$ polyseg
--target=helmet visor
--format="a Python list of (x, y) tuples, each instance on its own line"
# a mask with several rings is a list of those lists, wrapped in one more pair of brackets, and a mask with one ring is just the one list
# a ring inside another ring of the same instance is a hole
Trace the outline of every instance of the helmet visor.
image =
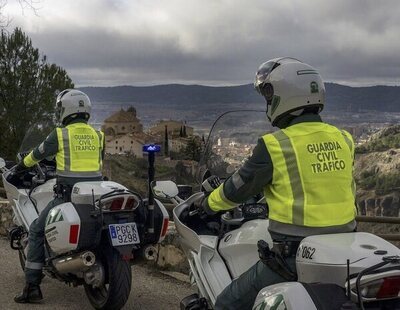
[(271, 72), (278, 66), (279, 66), (279, 63), (275, 61), (269, 61), (264, 63), (259, 67), (259, 68), (256, 74), (254, 85), (255, 89), (261, 94), (264, 95), (262, 92), (262, 87)]

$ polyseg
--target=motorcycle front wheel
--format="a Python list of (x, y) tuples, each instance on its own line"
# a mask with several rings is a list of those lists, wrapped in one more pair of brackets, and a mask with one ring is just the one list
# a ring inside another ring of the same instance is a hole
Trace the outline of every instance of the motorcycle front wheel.
[(99, 287), (95, 287), (87, 284), (84, 285), (86, 294), (92, 306), (96, 309), (105, 310), (110, 309), (117, 310), (122, 308), (128, 300), (131, 289), (131, 267), (129, 261), (122, 260), (120, 253), (109, 245), (106, 249), (97, 252), (96, 256), (103, 266), (105, 271), (105, 283)]

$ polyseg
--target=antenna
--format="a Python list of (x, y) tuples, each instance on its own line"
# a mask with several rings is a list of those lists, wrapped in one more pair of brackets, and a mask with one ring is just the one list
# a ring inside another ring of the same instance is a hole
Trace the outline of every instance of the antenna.
[(94, 191), (92, 187), (92, 197), (93, 207), (95, 210), (95, 200)]
[(351, 300), (351, 296), (350, 293), (351, 295), (350, 284), (350, 261), (351, 260), (347, 259), (347, 295), (349, 299), (350, 300)]

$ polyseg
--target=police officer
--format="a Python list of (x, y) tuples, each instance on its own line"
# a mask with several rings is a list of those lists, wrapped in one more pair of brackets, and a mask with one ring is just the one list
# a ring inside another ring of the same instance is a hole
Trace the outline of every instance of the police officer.
[(53, 130), (47, 138), (28, 155), (24, 159), (19, 165), (18, 169), (31, 167), (45, 158), (55, 156), (57, 169), (57, 194), (55, 199), (49, 203), (39, 216), (30, 226), (29, 231), (28, 250), (25, 271), (26, 284), (21, 294), (17, 295), (14, 299), (16, 303), (27, 303), (40, 301), (43, 297), (39, 286), (42, 279), (42, 269), (45, 258), (44, 237), (45, 220), (51, 209), (69, 199), (70, 191), (76, 182), (86, 181), (101, 180), (102, 159), (104, 154), (104, 136), (101, 131), (97, 131), (91, 126), (87, 124), (91, 110), (91, 102), (87, 95), (79, 90), (67, 89), (57, 95), (56, 104), (56, 119), (62, 126)]
[[(232, 209), (255, 194), (263, 192), (269, 207), (270, 233), (275, 245), (283, 245), (286, 253), (281, 253), (287, 263), (286, 267), (295, 274), (295, 253), (301, 238), (312, 235), (354, 231), (356, 226), (355, 217), (355, 190), (352, 172), (354, 153), (354, 143), (350, 134), (322, 121), (319, 115), (325, 104), (325, 88), (320, 75), (314, 68), (296, 59), (285, 57), (270, 60), (262, 64), (256, 74), (255, 89), (265, 98), (267, 105), (267, 117), (279, 130), (271, 134), (266, 134), (260, 139), (251, 156), (240, 169), (209, 195), (203, 206), (206, 212), (210, 213)], [(267, 286), (289, 280), (280, 273), (274, 271), (261, 260), (234, 281), (217, 297), (215, 309), (251, 309), (259, 290)]]

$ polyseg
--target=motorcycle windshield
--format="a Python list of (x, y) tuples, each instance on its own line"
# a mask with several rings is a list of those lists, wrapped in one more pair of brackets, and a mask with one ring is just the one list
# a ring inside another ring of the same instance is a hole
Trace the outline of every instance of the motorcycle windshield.
[[(27, 131), (26, 133), (19, 149), (19, 154), (23, 154), (28, 153), (32, 150), (37, 146), (42, 143), (55, 127), (55, 125), (50, 123), (46, 124), (42, 122), (38, 123), (36, 123), (31, 126)], [(95, 128), (98, 127), (94, 124), (90, 124)]]
[(252, 151), (256, 144), (258, 139), (265, 134), (273, 131), (272, 127), (267, 120), (266, 112), (261, 110), (237, 110), (226, 112), (219, 116), (211, 128), (204, 150), (203, 155), (199, 163), (198, 180), (201, 184), (204, 173), (208, 170), (210, 173), (224, 179), (228, 177), (239, 168), (252, 153)]
[(42, 124), (44, 123), (35, 123), (28, 129), (20, 146), (19, 150), (19, 154), (23, 154), (28, 153), (34, 148), (44, 141), (46, 138), (54, 128), (54, 127), (47, 125)]

